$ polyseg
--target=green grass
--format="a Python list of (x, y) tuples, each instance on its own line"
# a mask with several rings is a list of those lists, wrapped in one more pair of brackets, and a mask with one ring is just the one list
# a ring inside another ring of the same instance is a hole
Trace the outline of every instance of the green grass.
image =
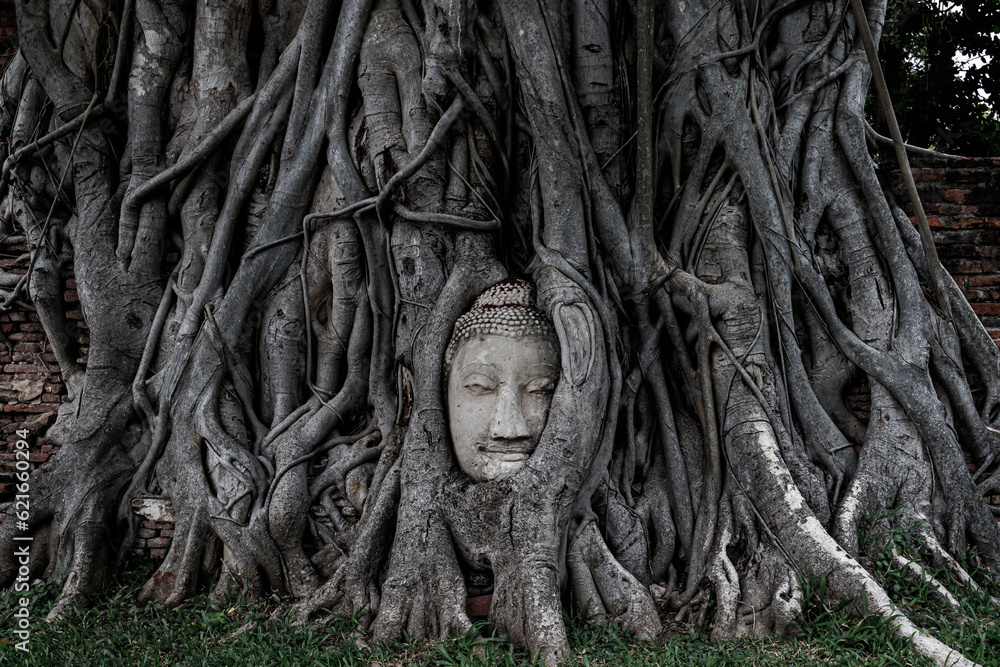
[[(903, 530), (900, 526), (906, 519), (900, 511), (887, 512), (875, 510), (869, 513), (864, 525), (859, 528), (859, 548), (869, 556), (861, 561), (911, 621), (946, 644), (959, 650), (968, 658), (986, 667), (1000, 667), (1000, 608), (991, 602), (990, 595), (1000, 598), (1000, 587), (981, 565), (974, 548), (969, 550), (963, 567), (983, 589), (978, 593), (968, 592), (956, 584), (947, 570), (928, 567), (926, 544), (912, 536), (917, 530)], [(930, 585), (911, 576), (894, 560), (893, 551), (923, 565), (927, 573), (951, 592), (961, 605), (957, 612), (935, 600), (932, 595)]]
[[(1, 641), (10, 628), (15, 601), (9, 594), (0, 597), (0, 664), (55, 665), (190, 665), (194, 666), (363, 665), (400, 666), (532, 665), (531, 657), (499, 637), (491, 636), (483, 624), (464, 638), (431, 642), (370, 643), (357, 633), (352, 619), (331, 618), (324, 626), (293, 627), (285, 620), (274, 620), (279, 601), (216, 607), (202, 595), (171, 611), (155, 604), (138, 606), (134, 595), (149, 573), (149, 564), (118, 581), (114, 592), (64, 622), (47, 627), (41, 620), (57, 598), (58, 586), (39, 582), (31, 591), (33, 628), (28, 655)], [(616, 627), (567, 618), (573, 656), (567, 664), (576, 666), (729, 665), (742, 667), (784, 665), (828, 665), (861, 666), (921, 664), (904, 641), (892, 636), (884, 621), (871, 617), (855, 620), (846, 610), (846, 605), (831, 606), (822, 602), (824, 582), (821, 578), (803, 582), (806, 595), (801, 633), (793, 640), (747, 638), (720, 642), (710, 640), (705, 629), (680, 628), (655, 641), (636, 642)], [(909, 596), (911, 617), (943, 640), (963, 648), (968, 656), (984, 665), (998, 665), (1000, 657), (991, 655), (991, 646), (1000, 646), (996, 612), (987, 609), (988, 601), (965, 599), (967, 621), (944, 613), (895, 568), (882, 550), (867, 564), (899, 600)]]

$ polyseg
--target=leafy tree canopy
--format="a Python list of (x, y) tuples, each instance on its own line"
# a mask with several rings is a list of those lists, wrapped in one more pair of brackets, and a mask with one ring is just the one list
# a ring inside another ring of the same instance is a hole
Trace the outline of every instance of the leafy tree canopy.
[[(1000, 0), (890, 0), (880, 53), (901, 128), (909, 143), (968, 156), (1000, 156), (1000, 120), (996, 108), (1000, 81)], [(875, 127), (885, 135), (885, 122), (871, 97), (868, 107), (876, 119)]]

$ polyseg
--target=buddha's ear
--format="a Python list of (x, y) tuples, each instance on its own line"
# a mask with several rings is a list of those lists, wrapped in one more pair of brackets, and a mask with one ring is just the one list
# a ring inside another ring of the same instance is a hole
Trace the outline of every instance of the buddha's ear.
[(596, 327), (592, 310), (584, 304), (578, 303), (563, 304), (559, 303), (553, 307), (553, 320), (560, 346), (562, 370), (575, 386), (580, 386), (591, 374), (595, 361), (595, 351)]

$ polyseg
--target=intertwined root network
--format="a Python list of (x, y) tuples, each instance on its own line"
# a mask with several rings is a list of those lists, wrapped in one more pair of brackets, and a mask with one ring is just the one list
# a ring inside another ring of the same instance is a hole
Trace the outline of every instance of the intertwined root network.
[[(795, 625), (804, 576), (825, 572), (828, 595), (885, 617), (925, 655), (942, 664), (965, 660), (911, 624), (859, 562), (857, 523), (873, 508), (884, 508), (918, 533), (926, 553), (913, 576), (944, 570), (968, 590), (978, 586), (963, 568), (971, 547), (993, 577), (1000, 569), (1000, 530), (982, 496), (998, 491), (999, 353), (956, 286), (939, 282), (941, 268), (877, 177), (866, 145), (863, 109), (870, 76), (853, 14), (842, 0), (737, 2), (386, 0), (30, 2), (17, 2), (21, 49), (2, 79), (5, 219), (32, 249), (25, 277), (0, 273), (5, 309), (26, 296), (32, 299), (74, 398), (44, 438), (62, 449), (32, 477), (36, 575), (63, 573), (64, 590), (53, 618), (86, 600), (123, 561), (135, 529), (132, 500), (147, 496), (169, 498), (176, 520), (171, 549), (139, 597), (177, 606), (220, 569), (215, 595), (289, 593), (302, 621), (323, 609), (355, 615), (379, 637), (457, 635), (471, 628), (466, 597), (491, 593), (490, 621), (550, 664), (569, 652), (561, 611), (565, 598), (644, 637), (660, 632), (652, 584), (676, 618), (704, 619), (713, 597), (715, 635), (784, 632)], [(474, 481), (454, 462), (444, 364), (456, 321), (486, 289), (511, 276), (530, 280), (559, 345), (558, 377), (536, 446), (518, 470)], [(91, 336), (86, 372), (78, 370), (62, 313), (59, 272), (71, 262)], [(872, 416), (864, 423), (844, 404), (845, 389), (861, 377), (871, 386)], [(0, 581), (14, 577), (12, 549), (0, 547)], [(884, 2), (862, 7), (877, 39)], [(12, 544), (14, 524), (0, 525), (0, 544)]]

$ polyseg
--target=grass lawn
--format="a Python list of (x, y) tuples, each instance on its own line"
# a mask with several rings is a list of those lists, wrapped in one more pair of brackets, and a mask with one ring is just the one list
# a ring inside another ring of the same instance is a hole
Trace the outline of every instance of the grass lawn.
[[(10, 591), (0, 592), (0, 664), (55, 665), (183, 665), (220, 667), (298, 665), (377, 665), (384, 667), (419, 665), (532, 665), (529, 655), (490, 633), (484, 622), (464, 638), (429, 642), (370, 642), (356, 631), (355, 621), (327, 616), (324, 623), (298, 628), (289, 624), (289, 605), (277, 599), (217, 607), (201, 595), (172, 610), (156, 604), (137, 606), (134, 596), (155, 565), (149, 560), (116, 581), (111, 594), (99, 598), (91, 608), (79, 610), (74, 617), (49, 626), (42, 621), (61, 589), (54, 583), (36, 582), (30, 592), (31, 633), (28, 653), (16, 650), (13, 630), (18, 601)], [(803, 665), (923, 665), (904, 640), (893, 636), (884, 620), (870, 616), (855, 619), (843, 607), (826, 605), (823, 579), (803, 579), (803, 619), (796, 639), (765, 638), (711, 641), (706, 628), (694, 628), (666, 621), (667, 631), (654, 641), (636, 642), (615, 627), (574, 618), (567, 619), (573, 656), (566, 664), (575, 666), (712, 665), (756, 666)], [(864, 550), (877, 555), (861, 560), (913, 622), (985, 667), (1000, 667), (1000, 606), (985, 592), (973, 595), (951, 585), (946, 572), (927, 572), (951, 590), (959, 606), (950, 609), (936, 601), (933, 588), (900, 565), (894, 553), (914, 553), (904, 532), (897, 529), (878, 531), (873, 526), (861, 534)], [(977, 562), (973, 553), (967, 565), (972, 575), (1000, 598), (1000, 587), (989, 583), (985, 572), (968, 564)]]
[[(380, 665), (384, 667), (408, 665), (531, 665), (530, 657), (501, 638), (490, 636), (484, 624), (462, 639), (429, 642), (369, 643), (355, 632), (352, 620), (334, 618), (322, 626), (293, 627), (285, 620), (274, 620), (276, 610), (288, 608), (276, 600), (218, 608), (200, 596), (171, 611), (156, 604), (137, 606), (135, 593), (148, 573), (148, 566), (128, 574), (112, 595), (59, 624), (47, 625), (41, 620), (54, 601), (59, 587), (37, 582), (31, 592), (32, 631), (28, 653), (15, 650), (16, 637), (9, 637), (16, 603), (8, 593), (0, 601), (0, 662), (9, 664), (48, 665), (187, 665), (230, 667), (240, 665)], [(806, 605), (811, 617), (797, 640), (745, 639), (718, 642), (710, 640), (705, 630), (672, 625), (673, 631), (654, 641), (635, 642), (614, 627), (570, 619), (570, 639), (574, 653), (569, 665), (762, 665), (905, 665), (920, 664), (902, 641), (892, 638), (876, 619), (852, 620), (839, 611)]]

